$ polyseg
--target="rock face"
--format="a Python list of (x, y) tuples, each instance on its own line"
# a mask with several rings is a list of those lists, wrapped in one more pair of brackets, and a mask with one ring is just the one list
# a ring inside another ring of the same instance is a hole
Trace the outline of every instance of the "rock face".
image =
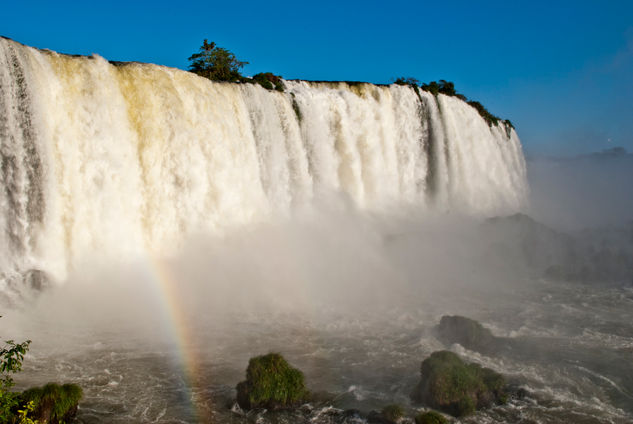
[(499, 346), (499, 339), (493, 335), (489, 330), (485, 328), (477, 321), (461, 316), (442, 316), (440, 323), (436, 328), (436, 333), (439, 340), (448, 345), (457, 343), (470, 350), (484, 353), (488, 353), (496, 350)]
[(296, 406), (307, 398), (308, 392), (305, 386), (303, 373), (299, 370), (290, 366), (286, 360), (279, 354), (275, 353), (251, 358), (246, 373), (246, 380), (237, 384), (237, 401), (242, 409), (264, 408), (272, 410), (290, 408)]
[(29, 414), (29, 418), (34, 420), (41, 424), (55, 424), (68, 423), (75, 417), (79, 402), (83, 395), (82, 388), (75, 384), (67, 384), (61, 385), (54, 383), (49, 383), (44, 386), (28, 389), (22, 393), (21, 398), (23, 403), (33, 402), (34, 410)]
[(505, 381), (501, 375), (487, 368), (483, 368), (476, 364), (463, 362), (455, 353), (447, 351), (436, 351), (421, 363), (421, 381), (412, 394), (412, 398), (429, 406), (457, 417), (468, 415), (475, 410), (506, 402)]

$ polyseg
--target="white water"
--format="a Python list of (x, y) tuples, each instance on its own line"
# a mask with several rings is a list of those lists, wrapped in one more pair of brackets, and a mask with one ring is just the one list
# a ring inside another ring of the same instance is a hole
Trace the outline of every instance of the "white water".
[(360, 210), (389, 211), (405, 206), (424, 211), (449, 211), (481, 216), (515, 212), (525, 206), (527, 195), (525, 168), (520, 142), (514, 130), (508, 135), (502, 126), (489, 127), (473, 108), (458, 99), (416, 92), (408, 87), (286, 81), (285, 93), (268, 91), (256, 85), (215, 83), (184, 71), (155, 65), (131, 63), (114, 65), (99, 57), (74, 57), (34, 49), (0, 37), (0, 152), (2, 177), (0, 191), (0, 279), (5, 285), (35, 278), (28, 270), (43, 270), (60, 281), (87, 255), (121, 258), (141, 252), (168, 252), (192, 234), (218, 231), (263, 220), (274, 214), (287, 215), (324, 197), (341, 196)]

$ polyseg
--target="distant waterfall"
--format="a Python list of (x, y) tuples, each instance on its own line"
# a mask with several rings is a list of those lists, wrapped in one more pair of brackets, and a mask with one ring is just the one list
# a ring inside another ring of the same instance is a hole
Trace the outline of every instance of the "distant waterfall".
[(308, 206), (323, 193), (342, 193), (360, 209), (378, 211), (402, 205), (477, 215), (508, 213), (523, 209), (528, 194), (521, 144), (514, 130), (507, 134), (504, 127), (489, 127), (474, 109), (459, 99), (415, 91), (408, 86), (285, 81), (286, 92), (268, 91), (257, 85), (216, 83), (178, 69), (140, 63), (112, 64), (100, 57), (76, 57), (38, 50), (0, 37), (0, 231), (0, 279), (5, 284), (18, 278), (37, 278), (32, 273), (39, 269), (61, 279), (86, 252), (122, 255), (148, 250), (160, 252), (199, 231), (209, 232), (253, 222), (274, 214), (285, 214), (300, 206)]

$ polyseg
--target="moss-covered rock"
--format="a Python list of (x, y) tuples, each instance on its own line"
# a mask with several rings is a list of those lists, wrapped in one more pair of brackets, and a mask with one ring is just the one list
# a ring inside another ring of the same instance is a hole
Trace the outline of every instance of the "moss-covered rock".
[(431, 407), (458, 417), (472, 413), (476, 410), (496, 404), (506, 403), (505, 380), (501, 375), (487, 368), (483, 368), (476, 364), (463, 362), (455, 353), (447, 351), (439, 351), (431, 354), (431, 356), (423, 361), (421, 367), (421, 380), (412, 395), (413, 399), (421, 402)]
[(396, 423), (405, 416), (403, 408), (399, 405), (395, 404), (391, 404), (384, 407), (381, 412), (382, 416), (389, 422)]
[(246, 373), (246, 380), (237, 384), (237, 402), (243, 409), (262, 408), (274, 410), (294, 407), (307, 399), (308, 392), (305, 386), (303, 373), (299, 370), (290, 366), (283, 356), (277, 353), (270, 353), (266, 355), (251, 358)]
[(448, 424), (448, 420), (440, 414), (434, 411), (429, 411), (416, 415), (415, 420), (415, 424)]
[(79, 402), (83, 395), (81, 387), (75, 384), (68, 384), (60, 385), (56, 383), (49, 383), (42, 387), (30, 388), (22, 393), (21, 398), (23, 403), (33, 402), (34, 408), (29, 417), (41, 424), (53, 424), (68, 423), (76, 414)]
[(462, 316), (443, 316), (439, 324), (436, 328), (436, 333), (439, 340), (448, 345), (457, 343), (470, 350), (487, 353), (496, 350), (499, 343), (498, 339), (486, 328), (476, 321)]

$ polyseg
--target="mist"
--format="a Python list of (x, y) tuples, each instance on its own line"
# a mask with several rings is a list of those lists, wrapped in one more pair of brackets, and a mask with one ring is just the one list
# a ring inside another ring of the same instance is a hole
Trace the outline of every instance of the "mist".
[(531, 206), (530, 215), (540, 221), (561, 229), (570, 230), (577, 230), (588, 227), (613, 226), (629, 225), (633, 219), (633, 155), (622, 148), (614, 148), (587, 155), (571, 157), (527, 157), (528, 180), (531, 188)]

